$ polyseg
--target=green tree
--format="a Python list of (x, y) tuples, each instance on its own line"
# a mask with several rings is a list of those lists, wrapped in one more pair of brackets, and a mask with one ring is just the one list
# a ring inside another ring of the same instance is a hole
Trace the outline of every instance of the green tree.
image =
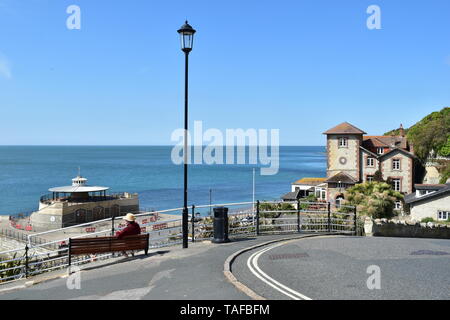
[[(405, 131), (407, 134), (408, 141), (413, 144), (415, 153), (422, 162), (425, 163), (431, 151), (435, 151), (439, 155), (446, 156), (450, 156), (450, 108), (445, 106), (441, 111), (432, 113), (427, 116)], [(392, 130), (384, 135), (399, 135), (399, 130)]]
[(359, 214), (368, 216), (374, 218), (390, 218), (395, 215), (394, 210), (396, 201), (403, 200), (403, 195), (400, 193), (393, 190), (391, 185), (384, 182), (367, 182), (365, 183), (356, 185), (346, 191), (345, 196), (347, 204), (356, 206)]
[(374, 175), (373, 181), (374, 180), (376, 182), (384, 182), (383, 175), (382, 177), (382, 172), (379, 170), (377, 170)]
[(445, 145), (444, 145), (439, 149), (438, 154), (445, 157), (450, 157), (450, 136), (449, 136)]
[(445, 184), (450, 177), (450, 161), (443, 160), (439, 160), (441, 161), (437, 161), (441, 164), (438, 167), (441, 179), (440, 178), (440, 183)]

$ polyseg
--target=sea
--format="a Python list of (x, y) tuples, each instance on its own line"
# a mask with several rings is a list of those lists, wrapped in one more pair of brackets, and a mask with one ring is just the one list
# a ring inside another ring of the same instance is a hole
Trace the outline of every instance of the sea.
[[(89, 185), (110, 187), (110, 192), (135, 192), (139, 194), (141, 207), (152, 211), (183, 207), (183, 165), (174, 164), (171, 157), (173, 146), (0, 146), (0, 215), (7, 215), (37, 210), (40, 197), (49, 193), (48, 188), (71, 185), (71, 179), (77, 176), (79, 171), (83, 177), (87, 178)], [(190, 164), (188, 170), (188, 205), (202, 205), (215, 204), (243, 202), (251, 202), (253, 195), (253, 169), (255, 169), (255, 200), (277, 200), (291, 189), (291, 183), (305, 177), (326, 177), (326, 149), (322, 146), (284, 146), (279, 148), (279, 169), (276, 175), (261, 175), (260, 168), (269, 166), (250, 164), (247, 155), (245, 164), (210, 165), (204, 164)]]

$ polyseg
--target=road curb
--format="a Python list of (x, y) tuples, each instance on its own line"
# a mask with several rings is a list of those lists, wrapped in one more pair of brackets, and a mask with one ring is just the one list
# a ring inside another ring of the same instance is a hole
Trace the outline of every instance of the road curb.
[(285, 238), (268, 241), (260, 244), (256, 245), (240, 250), (236, 252), (231, 255), (225, 260), (223, 273), (226, 279), (232, 284), (240, 291), (247, 295), (254, 300), (267, 300), (267, 299), (259, 295), (239, 281), (236, 278), (232, 273), (232, 265), (236, 258), (240, 255), (246, 252), (265, 246), (275, 243), (279, 242), (309, 238), (314, 237), (332, 236), (336, 236), (337, 234), (329, 233), (331, 234), (313, 234), (303, 235), (296, 237)]

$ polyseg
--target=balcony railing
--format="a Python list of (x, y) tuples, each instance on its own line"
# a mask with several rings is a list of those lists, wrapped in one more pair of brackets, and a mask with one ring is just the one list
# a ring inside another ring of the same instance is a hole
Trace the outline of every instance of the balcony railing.
[(120, 192), (122, 193), (116, 193), (108, 194), (105, 196), (93, 196), (91, 195), (87, 198), (79, 199), (81, 198), (73, 198), (70, 196), (55, 196), (52, 194), (48, 194), (40, 197), (40, 203), (45, 204), (50, 204), (57, 201), (58, 202), (81, 203), (92, 202), (107, 201), (121, 199), (131, 199), (135, 198), (132, 193)]

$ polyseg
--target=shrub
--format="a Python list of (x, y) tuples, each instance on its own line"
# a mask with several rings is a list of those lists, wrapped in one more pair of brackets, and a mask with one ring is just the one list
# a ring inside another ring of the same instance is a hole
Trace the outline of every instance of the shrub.
[[(263, 202), (262, 204), (261, 202), (259, 207), (260, 211), (285, 211), (294, 210), (294, 208), (292, 204), (288, 203), (267, 203)], [(265, 213), (261, 213), (261, 217), (270, 218), (277, 218), (283, 213), (279, 212), (267, 212)]]
[[(4, 263), (0, 263), (0, 282), (2, 278), (7, 278), (13, 276), (18, 275), (22, 272), (21, 268), (19, 268), (22, 264), (22, 260), (19, 260), (15, 261), (11, 261)], [(13, 254), (15, 255), (11, 258), (6, 258), (6, 260), (12, 260), (16, 258), (18, 254)], [(6, 269), (9, 269), (14, 267), (18, 267), (18, 268), (10, 270)], [(6, 270), (8, 271), (2, 271)]]
[(379, 218), (392, 218), (394, 215), (395, 202), (399, 200), (403, 200), (403, 195), (400, 193), (393, 190), (390, 184), (383, 182), (365, 182), (367, 183), (358, 184), (348, 189), (345, 194), (345, 199), (347, 199), (347, 204), (357, 207), (357, 210), (359, 214), (368, 216), (376, 219)]
[(434, 219), (430, 217), (426, 217), (428, 218), (424, 218), (420, 221), (423, 223), (434, 222)]

